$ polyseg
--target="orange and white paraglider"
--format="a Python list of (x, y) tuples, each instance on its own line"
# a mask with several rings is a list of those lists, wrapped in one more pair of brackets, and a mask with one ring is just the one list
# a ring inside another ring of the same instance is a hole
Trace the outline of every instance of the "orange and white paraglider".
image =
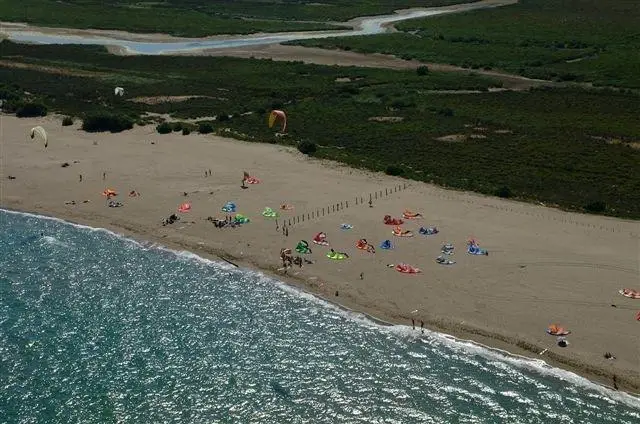
[(280, 110), (272, 110), (269, 116), (268, 121), (269, 128), (273, 127), (277, 121), (281, 121), (282, 123), (281, 133), (286, 133), (287, 121), (287, 117), (284, 111)]

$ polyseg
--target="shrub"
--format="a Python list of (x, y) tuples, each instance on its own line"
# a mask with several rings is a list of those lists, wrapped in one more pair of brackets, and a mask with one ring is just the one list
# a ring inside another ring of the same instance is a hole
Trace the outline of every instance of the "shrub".
[(311, 156), (315, 154), (317, 150), (317, 147), (315, 143), (306, 141), (305, 141), (298, 143), (298, 150), (302, 153)]
[(228, 121), (230, 119), (228, 114), (226, 112), (222, 112), (217, 116), (217, 120), (220, 122)]
[(404, 170), (401, 166), (395, 165), (389, 165), (385, 170), (385, 174), (392, 176), (399, 176), (404, 174)]
[(36, 103), (25, 103), (18, 107), (16, 111), (16, 116), (21, 118), (24, 117), (32, 117), (47, 116), (47, 107), (42, 104)]
[(83, 120), (82, 129), (88, 132), (96, 132), (109, 131), (113, 133), (119, 132), (133, 128), (133, 122), (129, 116), (113, 114), (105, 112), (97, 113), (86, 116)]
[(69, 126), (73, 125), (73, 118), (69, 116), (65, 116), (62, 121), (62, 126)]
[(171, 125), (172, 129), (174, 132), (178, 132), (182, 130), (183, 129), (183, 125), (182, 122), (176, 122)]
[(183, 127), (185, 128), (182, 128), (182, 135), (189, 135), (191, 133), (191, 129), (187, 127)]
[(213, 126), (209, 123), (205, 123), (207, 122), (203, 123), (200, 123), (198, 127), (198, 132), (202, 134), (206, 134), (211, 133), (214, 131)]
[(156, 131), (160, 134), (167, 134), (172, 132), (173, 130), (172, 126), (171, 124), (167, 122), (164, 122), (156, 126)]
[(589, 212), (594, 213), (600, 213), (604, 212), (607, 208), (605, 203), (601, 201), (597, 201), (589, 203), (583, 207), (585, 208), (584, 209)]
[(450, 117), (454, 116), (454, 112), (452, 109), (448, 108), (443, 108), (438, 111), (438, 115), (439, 114), (446, 117)]
[(503, 198), (509, 198), (513, 196), (513, 194), (509, 187), (505, 186), (503, 186), (498, 189), (495, 191), (496, 196)]
[(424, 76), (428, 74), (429, 70), (427, 66), (419, 66), (416, 70), (418, 76)]

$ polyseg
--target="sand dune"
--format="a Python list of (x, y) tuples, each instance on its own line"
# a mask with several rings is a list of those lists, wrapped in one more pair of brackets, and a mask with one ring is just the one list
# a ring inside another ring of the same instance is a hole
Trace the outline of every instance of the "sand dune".
[[(2, 171), (0, 206), (52, 215), (177, 247), (181, 246), (204, 255), (223, 254), (246, 265), (272, 271), (280, 266), (278, 255), (282, 247), (293, 248), (300, 239), (310, 240), (317, 231), (325, 231), (334, 248), (352, 255), (347, 261), (331, 261), (325, 257), (326, 250), (312, 245), (315, 264), (292, 270), (286, 280), (344, 305), (396, 323), (409, 324), (412, 316), (431, 327), (519, 353), (529, 350), (529, 354), (606, 382), (615, 373), (622, 388), (638, 392), (640, 385), (640, 323), (635, 320), (640, 302), (620, 296), (616, 291), (625, 287), (639, 289), (640, 223), (564, 212), (548, 208), (441, 189), (433, 186), (355, 170), (308, 158), (286, 147), (235, 141), (213, 136), (168, 134), (159, 136), (150, 125), (120, 134), (88, 134), (74, 127), (62, 127), (56, 118), (22, 119), (2, 115), (0, 157)], [(398, 217), (407, 208), (423, 213), (425, 219), (403, 225), (416, 233), (420, 225), (435, 225), (442, 231), (436, 236), (398, 239), (391, 235), (392, 228), (381, 223), (385, 213)], [(209, 216), (225, 216), (219, 209), (228, 200), (236, 202), (240, 211), (253, 221), (239, 229), (218, 229), (205, 220)], [(544, 330), (551, 323), (559, 323), (572, 330), (569, 347), (562, 350)], [(392, 239), (397, 249), (371, 254), (355, 249), (355, 242), (363, 236), (377, 247), (383, 239)], [(434, 260), (444, 242), (454, 243), (456, 266), (440, 267)], [(193, 209), (177, 223), (163, 228), (160, 222), (184, 201), (191, 201)], [(43, 125), (51, 135), (49, 149), (27, 139), (27, 130), (35, 125)], [(286, 202), (295, 206), (276, 223), (260, 216), (265, 205), (275, 209)], [(101, 193), (107, 186), (120, 191), (123, 208), (107, 208)], [(491, 255), (476, 257), (463, 253), (467, 238), (474, 236)], [(402, 275), (385, 265), (402, 261), (424, 269), (421, 275)], [(244, 190), (239, 187), (244, 169), (263, 181)], [(283, 221), (305, 214), (304, 222), (292, 224), (287, 238), (280, 229)], [(369, 193), (384, 193), (368, 207)], [(610, 362), (602, 358), (606, 350), (618, 357)], [(343, 210), (327, 213), (327, 209), (342, 202)], [(353, 230), (343, 231), (338, 227), (345, 222), (353, 225)], [(129, 190), (139, 190), (141, 197), (127, 198)], [(354, 204), (362, 196), (364, 204)], [(77, 205), (64, 205), (73, 199)], [(203, 175), (210, 168), (212, 177)], [(542, 357), (536, 353), (549, 349)]]

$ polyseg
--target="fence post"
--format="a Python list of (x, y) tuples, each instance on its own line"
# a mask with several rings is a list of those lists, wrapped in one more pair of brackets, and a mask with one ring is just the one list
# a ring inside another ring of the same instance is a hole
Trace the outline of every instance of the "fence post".
[(288, 225), (291, 226), (291, 220), (289, 217), (288, 221)]
[(326, 215), (325, 214), (325, 211), (323, 206), (322, 212), (322, 216)]
[(347, 209), (349, 206), (348, 201), (345, 201), (346, 207)]

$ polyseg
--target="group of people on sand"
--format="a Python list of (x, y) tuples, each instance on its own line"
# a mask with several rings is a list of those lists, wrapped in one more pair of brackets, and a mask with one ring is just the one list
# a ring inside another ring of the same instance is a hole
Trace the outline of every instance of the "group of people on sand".
[(313, 261), (305, 259), (299, 256), (293, 256), (290, 249), (282, 248), (280, 254), (280, 258), (282, 262), (282, 267), (285, 274), (287, 273), (288, 269), (296, 265), (300, 268), (302, 268), (304, 263), (313, 264)]
[(207, 217), (207, 221), (212, 222), (216, 228), (236, 228), (241, 226), (241, 223), (240, 223), (235, 220), (229, 215), (228, 215), (223, 219), (215, 218), (211, 216)]

